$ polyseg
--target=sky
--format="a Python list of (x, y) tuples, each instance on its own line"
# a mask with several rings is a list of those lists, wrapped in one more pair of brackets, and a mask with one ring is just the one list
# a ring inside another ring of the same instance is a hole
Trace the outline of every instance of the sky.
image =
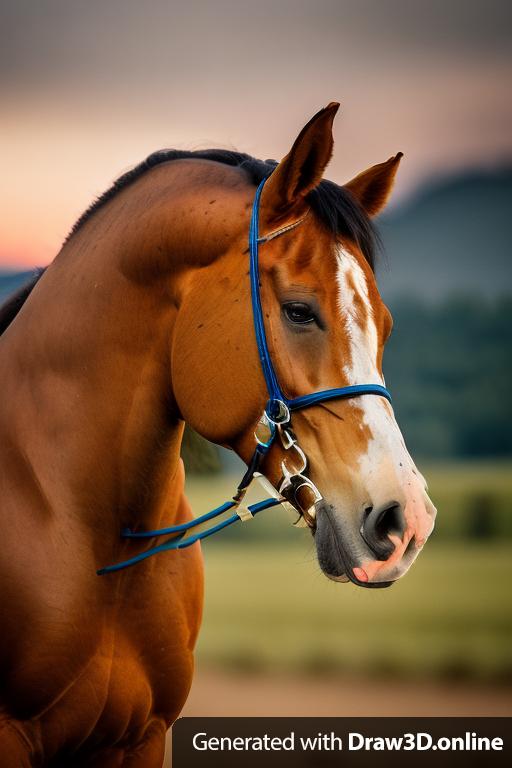
[(2, 170), (0, 188), (0, 268), (45, 265), (54, 257), (76, 218), (118, 175), (162, 146), (190, 149), (215, 146), (238, 149), (263, 158), (282, 158), (305, 122), (331, 100), (342, 102), (335, 125), (335, 152), (326, 176), (340, 183), (400, 150), (405, 153), (397, 182), (395, 201), (401, 201), (428, 179), (467, 169), (498, 166), (512, 157), (511, 54), (511, 4), (494, 0), (315, 0), (228, 0), (175, 2), (160, 0), (0, 0), (0, 77)]

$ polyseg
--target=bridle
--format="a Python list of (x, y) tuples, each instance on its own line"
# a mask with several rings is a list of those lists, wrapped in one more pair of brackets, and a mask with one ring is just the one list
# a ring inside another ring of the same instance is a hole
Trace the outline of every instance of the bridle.
[[(126, 568), (162, 551), (185, 548), (207, 537), (240, 520), (247, 521), (263, 510), (281, 504), (299, 512), (283, 495), (293, 493), (296, 499), (300, 490), (307, 489), (312, 500), (307, 509), (300, 509), (300, 518), (304, 524), (311, 526), (314, 519), (316, 506), (322, 499), (321, 493), (305, 474), (308, 461), (291, 428), (291, 416), (293, 412), (330, 400), (368, 395), (382, 396), (391, 402), (391, 395), (384, 386), (377, 384), (360, 384), (319, 391), (290, 399), (285, 396), (280, 386), (269, 351), (265, 331), (259, 281), (259, 244), (271, 239), (281, 232), (288, 231), (292, 226), (285, 227), (264, 238), (259, 239), (259, 212), (261, 195), (266, 178), (258, 186), (253, 203), (249, 234), (250, 279), (253, 319), (259, 356), (269, 398), (254, 432), (256, 444), (251, 460), (232, 500), (201, 516), (185, 523), (157, 530), (143, 531), (122, 530), (121, 537), (127, 539), (138, 539), (171, 536), (168, 540), (129, 559), (100, 569), (97, 575), (102, 575)], [(277, 490), (259, 470), (261, 462), (275, 442), (278, 438), (286, 457), (281, 463), (282, 477)], [(250, 505), (244, 504), (244, 499), (250, 486), (256, 478), (270, 496), (266, 500)], [(187, 532), (220, 516), (230, 510), (234, 511), (229, 517), (206, 529), (187, 536)]]

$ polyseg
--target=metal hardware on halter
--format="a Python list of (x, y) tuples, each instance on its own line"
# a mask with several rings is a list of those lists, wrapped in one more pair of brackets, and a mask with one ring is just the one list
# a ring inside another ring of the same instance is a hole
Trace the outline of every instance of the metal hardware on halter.
[[(278, 425), (289, 423), (290, 419), (290, 410), (287, 404), (282, 399), (273, 399), (268, 403), (264, 413), (268, 420), (273, 424), (277, 426)], [(268, 412), (272, 410), (272, 415)], [(277, 408), (277, 411), (274, 409)]]
[[(300, 466), (297, 470), (297, 473), (301, 473), (306, 469), (307, 463), (307, 458), (299, 445), (295, 434), (290, 429), (280, 426), (278, 429), (278, 433), (283, 447), (286, 451), (293, 450), (298, 454), (300, 461)], [(284, 462), (282, 462), (283, 475), (288, 472), (288, 468), (284, 468)]]
[(275, 423), (268, 418), (266, 411), (264, 411), (257, 424), (254, 433), (255, 439), (258, 445), (267, 450), (271, 445), (275, 437), (275, 430), (276, 428)]
[(316, 518), (316, 504), (323, 499), (322, 495), (312, 481), (304, 475), (307, 465), (307, 458), (304, 452), (300, 446), (296, 437), (291, 430), (279, 426), (278, 431), (283, 448), (287, 451), (293, 450), (297, 454), (300, 461), (298, 465), (291, 468), (286, 464), (286, 458), (281, 462), (282, 480), (279, 486), (279, 492), (282, 494), (290, 488), (293, 492), (299, 507), (301, 507), (297, 497), (298, 491), (302, 488), (306, 487), (313, 493), (313, 502), (307, 510), (302, 510), (303, 517), (301, 519), (304, 525), (304, 511), (310, 519)]

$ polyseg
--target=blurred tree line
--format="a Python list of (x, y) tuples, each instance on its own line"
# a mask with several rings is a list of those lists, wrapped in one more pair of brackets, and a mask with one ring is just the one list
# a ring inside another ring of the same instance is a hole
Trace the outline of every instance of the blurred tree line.
[(397, 298), (391, 304), (394, 321), (394, 329), (383, 357), (386, 382), (392, 393), (395, 411), (409, 448), (413, 454), (429, 458), (446, 457), (498, 457), (512, 455), (512, 294), (493, 301), (470, 297), (452, 297), (437, 305), (417, 299)]

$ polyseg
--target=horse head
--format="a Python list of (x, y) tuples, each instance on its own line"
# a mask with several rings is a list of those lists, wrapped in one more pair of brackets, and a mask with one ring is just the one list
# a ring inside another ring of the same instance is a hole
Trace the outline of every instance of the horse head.
[[(259, 218), (260, 245), (259, 272), (262, 312), (270, 355), (283, 392), (289, 399), (336, 387), (364, 384), (384, 385), (382, 362), (384, 347), (392, 326), (391, 316), (379, 293), (374, 273), (371, 218), (381, 211), (390, 193), (402, 153), (366, 170), (343, 187), (321, 180), (333, 150), (332, 122), (339, 105), (331, 104), (306, 123), (286, 157), (274, 167), (262, 190)], [(314, 536), (320, 567), (329, 578), (368, 587), (389, 585), (407, 571), (431, 533), (436, 511), (426, 492), (426, 483), (409, 455), (390, 403), (383, 397), (366, 395), (317, 403), (293, 414), (293, 433), (300, 447), (298, 461), (307, 456), (307, 468), (301, 467), (304, 484), (282, 483), (291, 462), (285, 445), (276, 442), (264, 457), (262, 472), (306, 518)], [(215, 227), (224, 225), (226, 240), (220, 256), (202, 268), (184, 288), (173, 339), (173, 384), (175, 397), (184, 417), (205, 437), (232, 448), (248, 463), (254, 450), (254, 436), (267, 396), (252, 325), (247, 249), (248, 220), (254, 189), (243, 170), (229, 170), (224, 201), (221, 194)]]

